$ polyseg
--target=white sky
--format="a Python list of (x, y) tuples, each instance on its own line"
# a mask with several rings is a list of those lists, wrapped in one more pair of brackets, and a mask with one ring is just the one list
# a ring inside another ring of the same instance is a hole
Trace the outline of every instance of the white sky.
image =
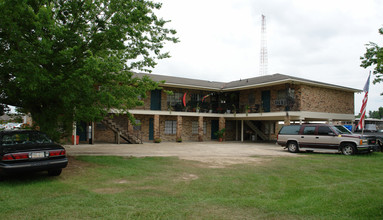
[[(153, 73), (158, 74), (224, 82), (259, 76), (261, 33), (261, 16), (263, 13), (266, 17), (268, 60), (268, 74), (279, 73), (359, 89), (363, 89), (368, 76), (368, 71), (360, 67), (360, 58), (365, 52), (365, 44), (371, 41), (383, 46), (383, 36), (379, 36), (378, 29), (383, 27), (383, 1), (378, 0), (229, 0), (158, 0), (164, 4), (158, 15), (166, 20), (171, 20), (167, 27), (177, 30), (177, 35), (181, 42), (176, 44), (167, 43), (165, 50), (170, 52), (172, 58), (159, 61)], [(383, 90), (382, 84), (371, 84), (367, 110), (376, 110), (383, 105), (383, 97), (379, 95)], [(355, 114), (359, 113), (360, 108), (364, 94), (355, 94)]]

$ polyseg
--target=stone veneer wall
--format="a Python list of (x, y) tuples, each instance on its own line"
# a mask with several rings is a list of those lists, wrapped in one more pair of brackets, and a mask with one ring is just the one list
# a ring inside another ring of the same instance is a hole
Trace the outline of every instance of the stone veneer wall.
[(301, 101), (300, 99), (301, 105), (301, 111), (307, 111), (320, 112), (333, 113), (350, 114), (354, 114), (354, 93), (350, 92), (333, 89), (317, 87), (313, 86), (301, 85)]

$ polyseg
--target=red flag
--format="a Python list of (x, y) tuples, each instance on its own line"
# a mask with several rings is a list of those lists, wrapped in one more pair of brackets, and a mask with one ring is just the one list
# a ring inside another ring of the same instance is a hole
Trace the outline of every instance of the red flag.
[(360, 119), (358, 125), (358, 129), (360, 129), (364, 128), (364, 122), (366, 111), (367, 102), (368, 98), (369, 87), (370, 81), (370, 73), (369, 76), (363, 90), (365, 93), (364, 99), (363, 99), (361, 108), (360, 113), (361, 114)]

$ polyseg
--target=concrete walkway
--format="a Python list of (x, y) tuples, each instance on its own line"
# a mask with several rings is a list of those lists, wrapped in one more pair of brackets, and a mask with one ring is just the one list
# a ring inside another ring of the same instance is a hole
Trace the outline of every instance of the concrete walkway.
[(145, 157), (150, 156), (173, 157), (177, 157), (181, 159), (198, 161), (211, 164), (213, 166), (223, 166), (231, 164), (248, 163), (258, 162), (268, 160), (274, 157), (287, 156), (297, 156), (299, 155), (290, 153), (285, 149), (274, 143), (259, 143), (223, 142), (184, 142), (180, 143), (172, 142), (161, 142), (163, 143), (125, 144), (106, 144), (84, 145), (79, 145), (75, 146), (71, 145), (66, 145), (65, 147), (69, 156), (86, 155), (107, 155), (122, 156)]

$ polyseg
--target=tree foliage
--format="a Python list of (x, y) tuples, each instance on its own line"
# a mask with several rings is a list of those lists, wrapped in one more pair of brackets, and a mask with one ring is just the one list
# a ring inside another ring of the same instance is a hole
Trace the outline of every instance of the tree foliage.
[(125, 111), (143, 103), (137, 97), (145, 97), (147, 91), (157, 88), (159, 84), (146, 77), (136, 78), (130, 70), (148, 71), (156, 65), (156, 60), (169, 57), (168, 52), (162, 53), (163, 45), (167, 42), (177, 42), (178, 39), (174, 37), (175, 31), (164, 26), (169, 22), (155, 16), (155, 11), (161, 9), (161, 4), (146, 0), (0, 0), (0, 103), (21, 107), (26, 112), (31, 113), (33, 119), (42, 130), (54, 135), (58, 129), (71, 130), (73, 121), (97, 121), (102, 119), (110, 109)]
[(383, 117), (383, 107), (378, 107), (380, 108), (376, 111), (369, 111), (369, 118), (382, 119)]
[[(373, 73), (375, 76), (373, 83), (379, 83), (383, 81), (383, 48), (378, 45), (378, 44), (371, 42), (367, 44), (366, 52), (363, 57), (361, 57), (362, 62), (360, 66), (366, 68), (371, 66), (374, 67)], [(383, 28), (380, 28), (379, 31), (380, 34), (383, 35)]]

